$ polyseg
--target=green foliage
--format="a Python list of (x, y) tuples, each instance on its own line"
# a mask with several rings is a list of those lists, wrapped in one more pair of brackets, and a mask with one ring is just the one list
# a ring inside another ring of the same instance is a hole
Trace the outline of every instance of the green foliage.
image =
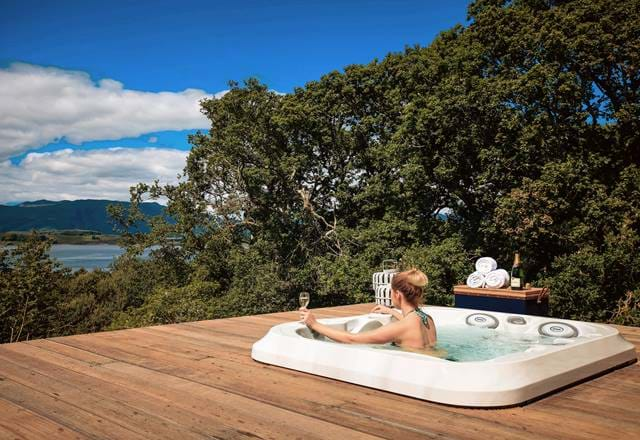
[(473, 271), (473, 265), (469, 254), (464, 248), (460, 236), (455, 235), (428, 246), (414, 246), (403, 255), (402, 262), (405, 269), (416, 267), (428, 274), (429, 282), (425, 292), (425, 304), (449, 306), (453, 305), (453, 285), (464, 283), (467, 275)]
[(121, 289), (115, 289), (109, 273), (98, 270), (90, 272), (82, 271), (67, 279), (65, 288), (67, 301), (61, 301), (59, 306), (67, 327), (59, 334), (76, 333), (87, 333), (101, 330), (107, 326), (111, 321), (115, 312), (124, 308), (126, 302)]
[(51, 245), (51, 240), (42, 241), (37, 234), (33, 232), (25, 241), (20, 243), (13, 249), (0, 251), (0, 341), (12, 342), (56, 334), (63, 330), (65, 321), (58, 306), (60, 299), (66, 297), (62, 284), (69, 270), (64, 270), (47, 256), (47, 252)]
[(281, 311), (286, 307), (292, 294), (288, 288), (288, 284), (282, 275), (281, 267), (273, 257), (273, 250), (270, 244), (261, 241), (247, 249), (238, 246), (231, 251), (227, 264), (230, 271), (233, 275), (228, 283), (228, 288), (223, 294), (219, 303), (219, 316), (228, 316), (254, 314)]
[(210, 301), (218, 287), (216, 283), (199, 282), (190, 284), (184, 287), (176, 287), (170, 288), (158, 287), (145, 298), (145, 302), (139, 307), (130, 310), (117, 313), (108, 328), (113, 329), (136, 327), (209, 319), (216, 317), (214, 304)]
[[(623, 226), (618, 234), (607, 234), (600, 249), (587, 245), (573, 253), (561, 255), (554, 260), (549, 271), (541, 276), (540, 283), (550, 287), (552, 294), (550, 304), (552, 315), (566, 318), (590, 320), (610, 320), (614, 315), (618, 323), (624, 323), (625, 315), (620, 313), (619, 309), (629, 292), (636, 290), (640, 276), (640, 255), (637, 250), (640, 246), (640, 236), (628, 227)], [(633, 316), (629, 314), (630, 323), (634, 322)]]
[(305, 266), (307, 283), (300, 290), (312, 291), (311, 307), (318, 307), (367, 302), (372, 302), (374, 297), (371, 288), (371, 278), (373, 269), (365, 258), (357, 256), (329, 256), (316, 256)]

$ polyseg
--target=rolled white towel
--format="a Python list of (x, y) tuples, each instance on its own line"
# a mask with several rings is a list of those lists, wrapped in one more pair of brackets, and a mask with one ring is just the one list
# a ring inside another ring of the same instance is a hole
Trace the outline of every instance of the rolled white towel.
[(506, 283), (505, 274), (500, 270), (495, 270), (488, 273), (485, 278), (486, 287), (498, 289), (503, 287)]
[(505, 286), (509, 286), (510, 276), (509, 272), (504, 269), (497, 269), (496, 271), (503, 273), (505, 280)]
[(476, 262), (475, 266), (477, 271), (486, 274), (492, 271), (497, 269), (497, 261), (490, 257), (480, 257)]
[(467, 286), (474, 288), (479, 288), (484, 287), (485, 281), (485, 276), (486, 275), (481, 272), (478, 271), (471, 273), (468, 277), (466, 281)]

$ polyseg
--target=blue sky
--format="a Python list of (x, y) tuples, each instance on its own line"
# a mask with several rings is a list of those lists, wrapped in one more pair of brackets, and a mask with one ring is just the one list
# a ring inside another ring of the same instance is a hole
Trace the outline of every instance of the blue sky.
[[(257, 77), (272, 89), (286, 93), (324, 74), (351, 64), (366, 63), (413, 44), (428, 45), (438, 33), (466, 20), (467, 1), (331, 1), (314, 2), (292, 1), (257, 1), (229, 2), (192, 0), (174, 1), (56, 1), (3, 1), (0, 19), (0, 71), (6, 87), (0, 88), (0, 137), (0, 173), (17, 176), (27, 168), (53, 160), (56, 164), (48, 178), (55, 179), (55, 169), (67, 168), (62, 159), (71, 163), (81, 155), (85, 168), (96, 151), (120, 147), (131, 153), (160, 149), (189, 150), (185, 135), (207, 125), (189, 103), (225, 90), (229, 81)], [(0, 203), (39, 196), (37, 186), (24, 183), (8, 194)], [(140, 114), (143, 107), (182, 109), (180, 114)], [(70, 190), (53, 193), (82, 198), (91, 196), (91, 192)], [(116, 197), (115, 191), (100, 192), (98, 185), (93, 187), (95, 198)], [(131, 181), (141, 181), (153, 173), (140, 171)], [(113, 103), (113, 107), (95, 108), (94, 102)], [(68, 153), (54, 157), (53, 153), (67, 149)], [(41, 153), (26, 162), (27, 154)], [(81, 185), (78, 179), (66, 185)], [(41, 197), (53, 196), (45, 191)], [(128, 198), (125, 190), (120, 199)]]

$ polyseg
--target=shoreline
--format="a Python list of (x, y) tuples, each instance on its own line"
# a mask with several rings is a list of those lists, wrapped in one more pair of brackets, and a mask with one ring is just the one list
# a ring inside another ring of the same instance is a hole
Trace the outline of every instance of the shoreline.
[[(119, 234), (104, 234), (96, 231), (76, 230), (70, 231), (63, 230), (59, 231), (34, 231), (42, 239), (51, 238), (54, 244), (67, 244), (80, 245), (103, 244), (118, 245), (121, 238)], [(26, 241), (33, 231), (7, 231), (0, 234), (0, 244), (7, 246), (14, 246)]]

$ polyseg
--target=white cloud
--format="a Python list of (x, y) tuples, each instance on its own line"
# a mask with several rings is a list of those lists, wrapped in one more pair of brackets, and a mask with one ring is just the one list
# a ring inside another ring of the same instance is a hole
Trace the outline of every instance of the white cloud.
[(158, 141), (158, 137), (154, 136), (150, 136), (152, 137), (149, 137), (148, 142), (151, 143), (157, 143)]
[[(212, 95), (198, 89), (189, 89), (179, 92), (148, 92), (126, 89), (121, 82), (104, 78), (95, 83), (87, 73), (20, 63), (13, 63), (8, 68), (0, 69), (0, 161), (65, 137), (69, 143), (77, 144), (91, 140), (114, 140), (157, 131), (208, 128), (209, 122), (200, 111), (199, 100)], [(212, 96), (220, 97), (227, 91), (223, 91)]]
[(111, 148), (95, 150), (77, 150), (67, 149), (44, 153), (29, 153), (17, 166), (8, 161), (0, 162), (0, 203), (11, 201), (28, 201), (41, 199), (56, 200), (95, 199), (129, 200), (129, 187), (141, 182), (150, 183), (156, 178), (162, 183), (177, 183), (177, 174), (182, 172), (188, 152), (174, 149), (152, 148)]

